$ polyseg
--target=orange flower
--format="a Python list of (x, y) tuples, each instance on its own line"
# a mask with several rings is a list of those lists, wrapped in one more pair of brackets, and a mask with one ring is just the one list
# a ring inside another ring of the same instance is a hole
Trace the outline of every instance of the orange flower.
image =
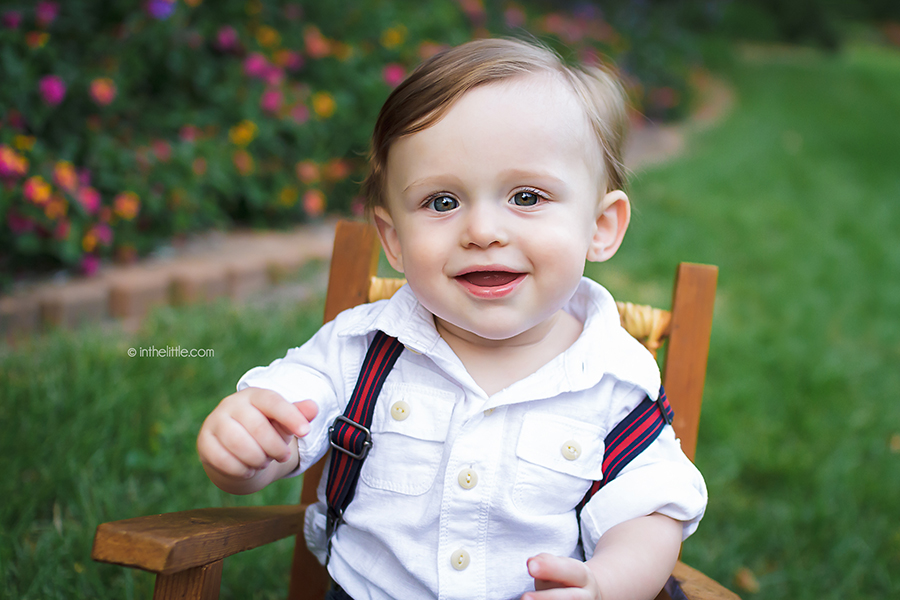
[(41, 176), (35, 175), (26, 180), (23, 189), (26, 199), (37, 205), (44, 205), (50, 198), (52, 190), (51, 187)]
[(254, 160), (246, 150), (240, 149), (234, 152), (233, 157), (233, 162), (239, 173), (244, 176), (252, 174), (255, 168)]
[(305, 160), (297, 163), (295, 169), (297, 177), (305, 184), (310, 184), (319, 180), (320, 176), (320, 171), (318, 165), (314, 162), (310, 160)]
[(336, 105), (334, 98), (326, 92), (318, 92), (312, 96), (313, 109), (319, 117), (325, 119), (330, 117), (335, 113)]
[(93, 251), (97, 246), (98, 240), (97, 236), (93, 230), (89, 230), (82, 238), (82, 247), (85, 252), (89, 253)]
[(56, 184), (61, 188), (69, 193), (73, 193), (77, 190), (78, 184), (78, 177), (74, 167), (69, 161), (59, 161), (55, 164), (53, 177)]
[(310, 189), (304, 194), (303, 201), (303, 207), (305, 212), (312, 217), (318, 217), (324, 212), (325, 204), (325, 196), (321, 191), (314, 189)]
[(323, 176), (326, 180), (333, 181), (338, 181), (346, 178), (350, 172), (350, 167), (347, 161), (340, 158), (336, 158), (329, 161), (325, 166), (323, 170)]
[(325, 38), (317, 27), (313, 26), (309, 26), (304, 29), (304, 43), (307, 54), (314, 59), (323, 58), (331, 53), (331, 44), (329, 40)]
[(90, 85), (90, 94), (92, 98), (98, 105), (105, 106), (111, 103), (115, 98), (117, 93), (117, 89), (113, 80), (109, 78), (95, 78)]
[(130, 220), (136, 217), (140, 209), (140, 200), (137, 194), (131, 191), (126, 191), (118, 194), (114, 199), (113, 204), (113, 212), (119, 217), (125, 220)]
[(54, 195), (47, 203), (44, 208), (45, 215), (51, 220), (55, 220), (66, 215), (67, 211), (67, 202), (62, 196)]

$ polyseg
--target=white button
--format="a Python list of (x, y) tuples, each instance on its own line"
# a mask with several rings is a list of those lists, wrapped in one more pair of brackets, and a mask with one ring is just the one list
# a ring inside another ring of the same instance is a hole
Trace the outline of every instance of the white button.
[(494, 408), (490, 408), (483, 411), (484, 415), (487, 416), (491, 414), (495, 410)]
[(463, 549), (458, 549), (451, 554), (451, 563), (454, 569), (460, 571), (466, 569), (470, 562), (470, 558), (468, 552)]
[(569, 440), (564, 443), (561, 448), (562, 455), (568, 460), (576, 460), (581, 454), (581, 446), (577, 441), (573, 440)]
[(404, 420), (409, 416), (410, 412), (410, 407), (407, 402), (400, 400), (392, 404), (391, 411), (391, 415), (395, 420), (400, 421)]
[(458, 481), (460, 486), (465, 489), (472, 489), (477, 485), (478, 479), (477, 473), (472, 468), (465, 468), (460, 471), (458, 475)]

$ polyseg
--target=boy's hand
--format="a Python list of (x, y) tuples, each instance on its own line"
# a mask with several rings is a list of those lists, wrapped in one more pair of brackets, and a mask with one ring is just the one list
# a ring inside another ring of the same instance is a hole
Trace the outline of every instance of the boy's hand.
[(522, 600), (600, 600), (599, 588), (594, 574), (584, 562), (571, 558), (558, 557), (547, 553), (542, 553), (527, 560), (528, 573), (535, 579), (535, 592), (528, 592), (522, 596)]
[[(204, 422), (198, 435), (197, 446), (199, 456), (203, 465), (231, 479), (250, 479), (270, 465), (273, 460), (282, 463), (289, 461), (292, 455), (292, 437), (304, 437), (310, 430), (309, 422), (317, 416), (318, 408), (315, 402), (308, 400), (292, 404), (275, 392), (259, 388), (247, 388), (223, 399)], [(297, 466), (293, 465), (286, 473)]]

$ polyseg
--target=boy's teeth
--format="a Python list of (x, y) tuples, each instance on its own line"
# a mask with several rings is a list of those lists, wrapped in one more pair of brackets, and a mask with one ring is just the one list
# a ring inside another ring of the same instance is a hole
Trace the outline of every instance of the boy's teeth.
[(484, 287), (492, 287), (504, 285), (510, 283), (520, 275), (517, 273), (498, 271), (476, 271), (460, 276), (473, 285)]

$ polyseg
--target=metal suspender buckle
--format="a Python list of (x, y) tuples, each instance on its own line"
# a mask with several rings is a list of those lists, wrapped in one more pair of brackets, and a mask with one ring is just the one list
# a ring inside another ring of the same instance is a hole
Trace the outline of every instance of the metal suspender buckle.
[[(363, 460), (372, 446), (372, 438), (370, 430), (362, 425), (355, 422), (343, 415), (338, 415), (334, 422), (329, 428), (328, 433), (330, 444), (333, 448), (342, 452), (357, 460)], [(365, 433), (366, 438), (363, 442), (363, 446), (359, 453), (355, 453), (350, 450), (343, 447), (335, 442), (333, 434), (339, 420), (358, 429)]]

